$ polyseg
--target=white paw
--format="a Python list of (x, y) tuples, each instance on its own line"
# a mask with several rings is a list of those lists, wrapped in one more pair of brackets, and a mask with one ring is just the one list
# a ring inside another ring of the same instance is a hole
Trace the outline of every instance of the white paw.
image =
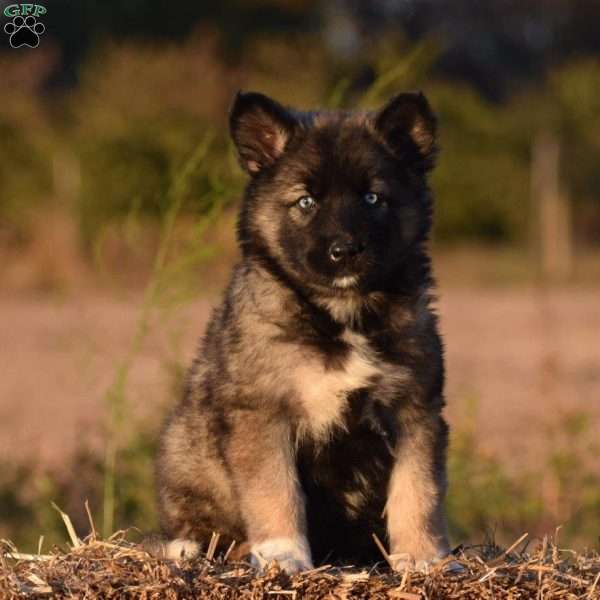
[[(401, 572), (406, 571), (421, 572), (419, 573), (427, 574), (437, 565), (444, 560), (445, 556), (438, 556), (427, 560), (423, 559), (419, 560), (414, 560), (410, 554), (393, 554), (388, 556), (395, 571)], [(464, 567), (455, 561), (450, 561), (444, 564), (442, 568), (443, 572), (456, 574), (464, 571)]]
[(398, 553), (396, 554), (390, 554), (389, 559), (395, 571), (403, 572), (404, 571), (414, 571), (427, 574), (431, 571), (432, 567), (441, 561), (446, 555), (446, 553), (441, 553), (429, 559), (419, 559), (415, 560), (411, 554), (407, 553)]
[(428, 573), (434, 564), (439, 561), (439, 559), (425, 560), (414, 560), (409, 554), (393, 554), (388, 556), (394, 570), (398, 572), (413, 571), (424, 573)]
[(200, 548), (199, 544), (193, 541), (184, 539), (176, 539), (167, 543), (165, 549), (165, 557), (169, 559), (177, 560), (193, 558), (199, 554)]
[(252, 545), (251, 550), (251, 561), (254, 566), (258, 568), (263, 569), (273, 561), (277, 561), (280, 567), (290, 574), (305, 570), (309, 570), (313, 568), (309, 545), (305, 537), (295, 538), (274, 538)]

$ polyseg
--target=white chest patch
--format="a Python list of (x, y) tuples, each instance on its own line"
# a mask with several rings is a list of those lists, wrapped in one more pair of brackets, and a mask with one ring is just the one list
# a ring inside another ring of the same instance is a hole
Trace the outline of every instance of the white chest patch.
[(301, 424), (299, 435), (309, 434), (316, 438), (323, 438), (329, 434), (333, 426), (341, 425), (347, 394), (368, 384), (371, 378), (383, 372), (377, 361), (377, 356), (363, 336), (346, 330), (341, 339), (350, 345), (350, 352), (340, 367), (327, 369), (321, 360), (313, 358), (294, 367), (293, 384), (303, 406), (306, 415)]

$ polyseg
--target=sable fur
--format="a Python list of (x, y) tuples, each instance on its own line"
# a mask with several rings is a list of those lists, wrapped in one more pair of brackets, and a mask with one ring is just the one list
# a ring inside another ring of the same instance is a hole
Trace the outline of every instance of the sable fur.
[[(164, 427), (157, 463), (160, 521), (166, 537), (207, 543), (213, 531), (221, 532), (223, 546), (234, 540), (265, 560), (278, 559), (290, 572), (326, 561), (363, 564), (382, 560), (371, 533), (386, 541), (392, 554), (405, 555), (407, 561), (433, 561), (448, 553), (443, 507), (447, 427), (442, 416), (444, 372), (441, 342), (431, 304), (432, 279), (426, 245), (431, 222), (431, 198), (426, 179), (436, 155), (436, 123), (425, 97), (419, 93), (399, 94), (378, 112), (301, 112), (288, 109), (259, 93), (239, 93), (230, 114), (231, 132), (243, 166), (250, 175), (239, 218), (238, 237), (242, 253), (221, 303), (213, 315), (188, 376), (185, 393)], [(314, 210), (301, 209), (297, 199), (309, 195), (317, 201)], [(343, 259), (332, 259), (335, 243), (344, 250)], [(365, 203), (367, 193), (377, 193), (377, 205)]]

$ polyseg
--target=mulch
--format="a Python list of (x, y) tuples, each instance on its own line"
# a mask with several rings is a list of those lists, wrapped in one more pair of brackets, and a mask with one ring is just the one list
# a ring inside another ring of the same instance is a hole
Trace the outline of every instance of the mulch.
[[(104, 542), (93, 535), (82, 541), (73, 536), (68, 549), (55, 548), (52, 553), (43, 555), (20, 554), (9, 542), (3, 541), (0, 550), (0, 598), (65, 598), (216, 599), (331, 599), (362, 598), (415, 600), (426, 599), (574, 599), (600, 599), (600, 555), (594, 552), (582, 553), (561, 549), (545, 538), (533, 550), (515, 551), (520, 539), (507, 551), (502, 551), (492, 544), (459, 550), (453, 560), (454, 571), (449, 572), (445, 564), (438, 565), (426, 573), (414, 572), (394, 573), (384, 564), (372, 570), (326, 566), (291, 576), (280, 570), (275, 562), (261, 573), (244, 562), (232, 562), (226, 557), (204, 555), (193, 560), (177, 561), (156, 558), (147, 553), (140, 545), (127, 541), (125, 533), (120, 532)], [(456, 573), (456, 564), (462, 568)]]

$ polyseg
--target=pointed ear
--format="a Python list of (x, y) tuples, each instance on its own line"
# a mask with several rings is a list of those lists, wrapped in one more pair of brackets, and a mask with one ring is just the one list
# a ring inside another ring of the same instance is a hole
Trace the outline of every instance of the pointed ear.
[(394, 155), (405, 160), (414, 161), (415, 165), (424, 171), (428, 171), (433, 167), (437, 150), (436, 139), (436, 118), (425, 96), (420, 92), (409, 92), (396, 95), (381, 109), (375, 114), (374, 123), (374, 128)]
[(293, 133), (296, 121), (292, 114), (277, 102), (262, 94), (254, 92), (240, 92), (236, 96), (231, 110), (229, 119), (231, 136), (236, 146), (242, 167), (251, 174), (256, 174), (263, 168), (272, 164), (280, 157)]

